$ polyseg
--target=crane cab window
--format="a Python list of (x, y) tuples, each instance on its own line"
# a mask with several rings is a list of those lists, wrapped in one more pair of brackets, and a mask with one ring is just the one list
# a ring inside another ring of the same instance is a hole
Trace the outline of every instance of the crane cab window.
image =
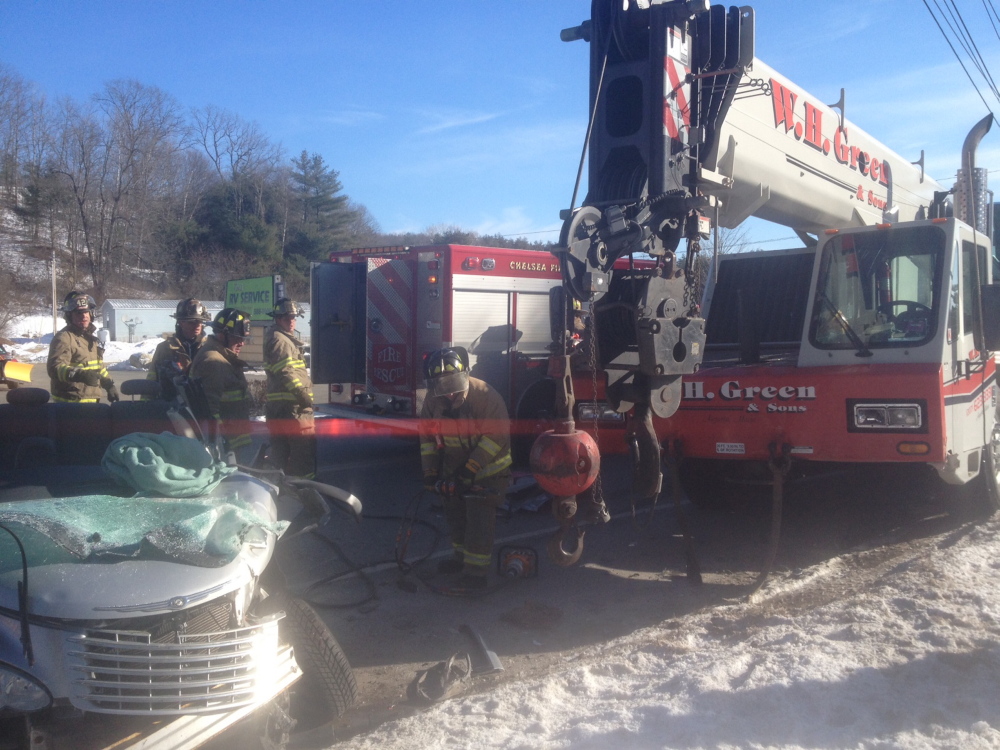
[(823, 250), (809, 333), (811, 343), (821, 349), (873, 349), (920, 345), (930, 340), (936, 333), (945, 242), (945, 233), (936, 226), (897, 228), (836, 235), (827, 242)]

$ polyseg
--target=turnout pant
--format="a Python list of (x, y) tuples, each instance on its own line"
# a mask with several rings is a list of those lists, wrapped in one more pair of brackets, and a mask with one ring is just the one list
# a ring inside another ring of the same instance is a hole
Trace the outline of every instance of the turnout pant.
[(316, 470), (315, 451), (315, 428), (312, 414), (304, 414), (296, 417), (278, 418), (267, 417), (267, 424), (270, 435), (270, 460), (274, 467), (281, 469), (288, 475), (305, 478), (314, 478)]
[(496, 514), (497, 509), (504, 501), (508, 478), (503, 478), (502, 482), (491, 482), (489, 487), (480, 492), (467, 492), (458, 496), (443, 498), (443, 504), (452, 546), (456, 556), (464, 562), (463, 573), (486, 577), (492, 560)]

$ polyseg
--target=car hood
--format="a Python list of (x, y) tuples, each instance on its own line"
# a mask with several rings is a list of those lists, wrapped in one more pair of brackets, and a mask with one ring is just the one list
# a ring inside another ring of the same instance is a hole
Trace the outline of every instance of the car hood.
[[(273, 553), (274, 543), (287, 524), (277, 521), (273, 486), (238, 472), (222, 482), (210, 494), (194, 499), (146, 498), (112, 498), (92, 495), (39, 501), (8, 502), (0, 505), (0, 522), (14, 533), (24, 549), (28, 567), (27, 603), (29, 615), (64, 619), (102, 620), (144, 616), (184, 609), (236, 590), (261, 573)], [(17, 541), (9, 534), (0, 535), (0, 608), (18, 612), (18, 584), (23, 580), (22, 559)]]

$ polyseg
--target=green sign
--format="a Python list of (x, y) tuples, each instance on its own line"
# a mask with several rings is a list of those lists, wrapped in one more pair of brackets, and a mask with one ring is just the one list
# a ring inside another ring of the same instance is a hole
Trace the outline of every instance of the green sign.
[(267, 314), (273, 310), (275, 286), (277, 280), (275, 276), (253, 278), (228, 281), (226, 287), (225, 306), (237, 308), (249, 314), (252, 321), (268, 321), (272, 319)]

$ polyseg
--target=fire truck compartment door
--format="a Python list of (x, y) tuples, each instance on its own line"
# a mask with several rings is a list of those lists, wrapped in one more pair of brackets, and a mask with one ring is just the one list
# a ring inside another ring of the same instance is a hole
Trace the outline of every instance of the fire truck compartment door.
[(363, 314), (365, 265), (356, 263), (320, 263), (313, 266), (311, 284), (311, 373), (314, 383), (343, 383), (362, 382), (364, 375), (364, 335)]

